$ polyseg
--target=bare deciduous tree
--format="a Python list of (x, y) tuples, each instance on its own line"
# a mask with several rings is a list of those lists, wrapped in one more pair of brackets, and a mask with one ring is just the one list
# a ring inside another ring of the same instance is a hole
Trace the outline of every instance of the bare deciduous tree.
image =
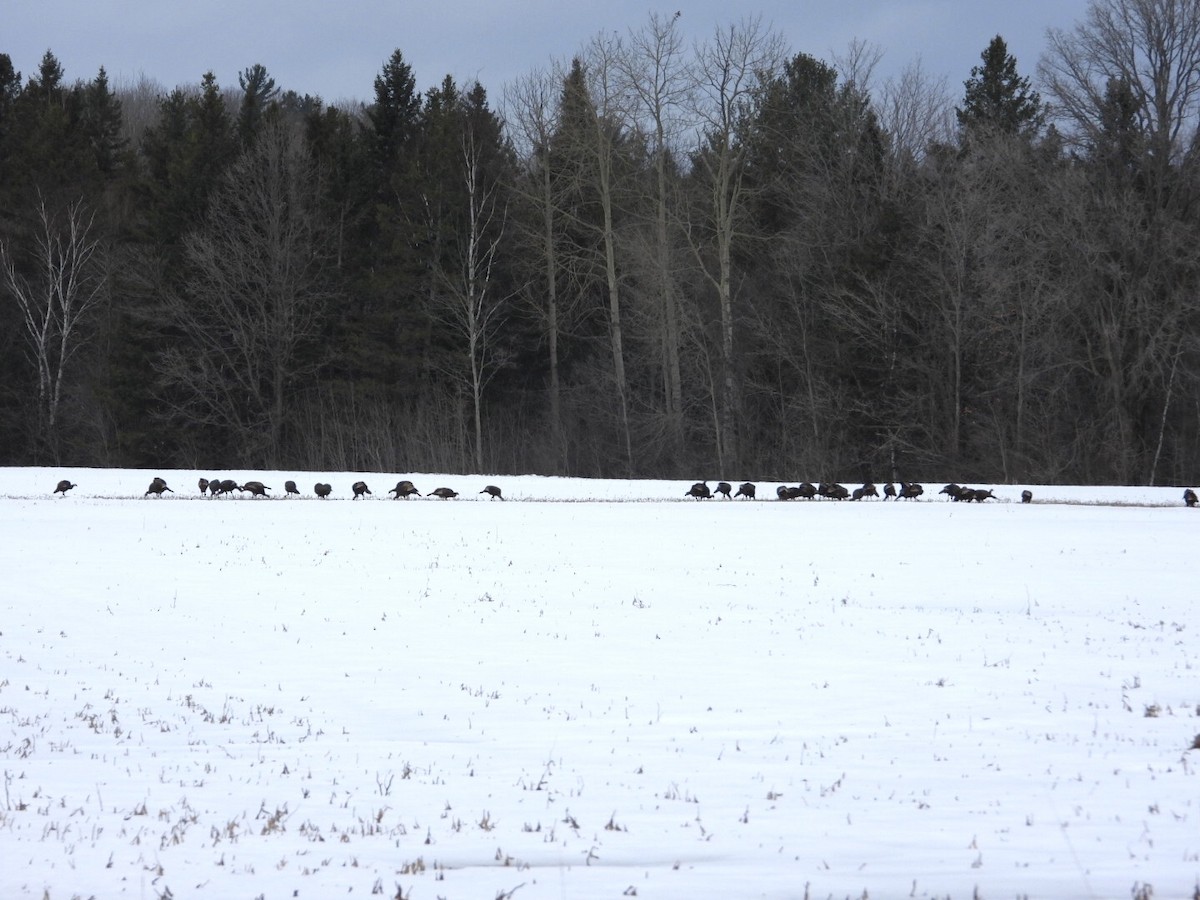
[(590, 42), (587, 64), (588, 81), (593, 101), (596, 105), (594, 142), (598, 196), (602, 214), (601, 234), (603, 251), (603, 269), (608, 298), (609, 322), (615, 381), (619, 401), (627, 468), (632, 471), (633, 462), (629, 388), (626, 372), (622, 318), (621, 279), (617, 256), (617, 144), (625, 127), (628, 111), (623, 102), (617, 65), (622, 55), (621, 42), (599, 34)]
[(482, 157), (480, 143), (469, 122), (464, 125), (461, 148), (462, 187), (466, 206), (461, 233), (452, 238), (455, 270), (441, 273), (441, 290), (434, 294), (435, 309), (461, 340), (466, 363), (465, 378), (459, 369), (449, 373), (463, 381), (472, 401), (474, 449), (474, 462), (477, 472), (484, 472), (484, 443), (482, 423), (483, 391), (503, 362), (494, 352), (493, 339), (504, 304), (494, 293), (493, 270), (506, 226), (507, 211), (501, 203), (495, 173), (489, 173)]
[(885, 82), (874, 106), (882, 128), (890, 136), (892, 155), (898, 164), (905, 165), (920, 162), (932, 146), (949, 144), (953, 135), (953, 104), (948, 93), (945, 78), (936, 79), (927, 74), (918, 61), (905, 68), (898, 76)]
[(561, 381), (559, 359), (560, 320), (563, 312), (559, 289), (558, 233), (562, 199), (552, 155), (553, 136), (558, 126), (557, 96), (561, 90), (561, 75), (551, 71), (533, 73), (509, 86), (506, 93), (507, 120), (526, 165), (522, 195), (536, 216), (536, 234), (531, 227), (530, 241), (538, 250), (537, 275), (530, 280), (531, 304), (544, 325), (548, 354), (550, 419), (552, 442), (556, 456), (563, 453)]
[(1085, 19), (1070, 31), (1051, 29), (1048, 35), (1049, 47), (1039, 66), (1039, 73), (1059, 117), (1069, 123), (1089, 145), (1102, 140), (1103, 112), (1111, 83), (1116, 82), (1129, 86), (1136, 104), (1139, 130), (1147, 137), (1152, 158), (1165, 167), (1192, 148), (1200, 114), (1200, 3), (1195, 0), (1091, 0)]
[(203, 226), (185, 236), (184, 247), (188, 272), (185, 290), (165, 295), (165, 319), (175, 336), (158, 358), (157, 366), (166, 388), (161, 399), (187, 423), (219, 427), (229, 433), (233, 452), (249, 464), (278, 465), (281, 461), (285, 420), (290, 394), (320, 361), (316, 343), (329, 296), (324, 287), (323, 269), (329, 243), (314, 187), (319, 182), (302, 139), (289, 124), (274, 119), (264, 127), (256, 144), (239, 158), (213, 196)]
[(696, 155), (698, 175), (706, 195), (691, 218), (693, 246), (705, 276), (716, 293), (720, 322), (722, 380), (717, 453), (721, 475), (736, 462), (737, 402), (733, 304), (734, 300), (733, 255), (734, 242), (741, 236), (747, 198), (744, 188), (746, 144), (739, 138), (764, 80), (776, 70), (783, 53), (780, 36), (764, 28), (757, 17), (717, 30), (712, 39), (698, 50), (695, 73), (696, 90), (694, 112), (702, 132), (701, 146)]
[(1155, 478), (1180, 353), (1194, 353), (1200, 267), (1193, 247), (1198, 183), (1195, 174), (1200, 124), (1200, 3), (1195, 0), (1091, 0), (1086, 18), (1071, 31), (1051, 30), (1050, 48), (1039, 66), (1042, 80), (1069, 138), (1077, 143), (1089, 165), (1089, 181), (1075, 193), (1075, 231), (1063, 246), (1075, 250), (1068, 260), (1078, 316), (1074, 323), (1086, 349), (1081, 364), (1093, 380), (1105, 411), (1094, 449), (1105, 461), (1099, 476), (1131, 482)]
[(664, 373), (666, 426), (675, 455), (682, 449), (683, 423), (683, 397), (680, 356), (681, 336), (679, 302), (669, 225), (675, 214), (672, 197), (674, 190), (670, 171), (672, 158), (679, 158), (679, 143), (689, 124), (683, 117), (684, 110), (691, 105), (692, 77), (683, 57), (683, 40), (677, 25), (680, 13), (668, 18), (653, 14), (641, 30), (631, 32), (626, 52), (618, 58), (618, 69), (623, 91), (630, 100), (631, 114), (647, 138), (653, 169), (653, 228), (652, 257), (653, 287), (661, 317), (662, 368)]
[(45, 198), (39, 196), (36, 227), (22, 262), (12, 246), (0, 241), (0, 267), (4, 286), (20, 307), (29, 353), (37, 372), (37, 442), (57, 458), (57, 434), (65, 373), (69, 363), (83, 342), (81, 325), (91, 310), (107, 298), (107, 275), (102, 261), (101, 242), (94, 229), (94, 213), (87, 212), (82, 201), (73, 202), (57, 217), (49, 210)]

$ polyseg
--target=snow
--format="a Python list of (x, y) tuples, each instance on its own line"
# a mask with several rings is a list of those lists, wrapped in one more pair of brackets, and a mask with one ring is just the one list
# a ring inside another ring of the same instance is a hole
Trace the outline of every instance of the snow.
[[(1183, 507), (1182, 488), (994, 487), (998, 501), (951, 504), (929, 483), (920, 501), (778, 501), (764, 482), (756, 502), (684, 499), (689, 483), (373, 473), (260, 473), (0, 468), (0, 537), (6, 574), (0, 623), (0, 897), (310, 897), (377, 895), (391, 898), (840, 897), (1192, 897), (1200, 880), (1200, 655), (1196, 652), (1193, 555), (1199, 511)], [(200, 498), (195, 480), (213, 475), (265, 481), (275, 497)], [(460, 491), (459, 499), (390, 500), (386, 492), (401, 478)], [(162, 475), (175, 493), (144, 497), (152, 475)], [(374, 495), (351, 501), (350, 484), (362, 477)], [(281, 498), (283, 479), (295, 478), (304, 496)], [(60, 477), (79, 484), (63, 498), (50, 495)], [(312, 497), (314, 481), (333, 483), (329, 501)], [(490, 482), (503, 487), (504, 503), (479, 493)]]

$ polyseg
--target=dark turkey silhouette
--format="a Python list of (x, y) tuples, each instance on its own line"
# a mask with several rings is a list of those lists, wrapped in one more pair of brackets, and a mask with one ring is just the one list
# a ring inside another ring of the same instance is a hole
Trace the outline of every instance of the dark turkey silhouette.
[(853, 492), (859, 496), (851, 498), (853, 499), (860, 499), (863, 497), (871, 497), (878, 498), (879, 494), (875, 484), (871, 483), (866, 483), (860, 488)]
[(1033, 495), (1030, 490), (1026, 489), (1021, 492), (1021, 501), (1024, 505), (1032, 502)]
[(78, 486), (72, 483), (68, 480), (60, 480), (57, 484), (54, 494), (58, 494), (61, 493), (64, 497), (68, 491)]
[(410, 480), (403, 480), (397, 483), (396, 487), (390, 490), (389, 493), (395, 493), (394, 499), (398, 499), (402, 497), (407, 500), (411, 495), (421, 496), (419, 492)]
[(778, 500), (792, 500), (791, 492), (793, 489), (785, 485), (779, 485), (776, 490)]
[(801, 482), (796, 488), (792, 489), (794, 498), (800, 498), (808, 500), (814, 499), (818, 493), (817, 487), (808, 482)]
[(285, 494), (288, 495), (295, 494), (299, 495), (299, 491), (295, 481), (293, 480), (285, 481)]
[(207, 478), (201, 477), (198, 482), (199, 491), (202, 495), (207, 493), (210, 481)]
[(995, 496), (990, 489), (982, 489), (962, 488), (960, 498), (963, 502), (983, 502), (988, 499), (995, 499)]
[(173, 492), (162, 478), (156, 476), (152, 481), (144, 496), (148, 496), (152, 493), (161, 498), (161, 495), (164, 491)]
[(894, 483), (889, 482), (884, 487), (884, 500), (891, 499), (896, 499), (897, 493)]
[(694, 483), (685, 494), (685, 496), (690, 496), (698, 500), (705, 499), (711, 499), (712, 493), (706, 482)]
[(479, 492), (489, 494), (491, 499), (499, 499), (504, 500), (500, 487), (493, 485), (489, 485)]
[(222, 479), (219, 484), (221, 494), (230, 494), (239, 489), (237, 482), (232, 479)]
[(1187, 507), (1192, 508), (1197, 505), (1198, 499), (1196, 492), (1192, 489), (1189, 488), (1184, 490), (1183, 499)]
[(314, 494), (321, 499), (325, 499), (330, 495), (332, 488), (330, 484), (324, 483), (316, 483), (314, 486)]
[(210, 496), (218, 496), (221, 492), (221, 480), (215, 477), (208, 481), (208, 488)]
[(271, 488), (258, 481), (248, 481), (237, 489), (242, 492), (250, 492), (255, 497), (268, 497), (267, 493)]
[(897, 495), (898, 499), (916, 499), (924, 493), (924, 487), (917, 483), (902, 483)]
[(825, 498), (837, 500), (844, 500), (850, 497), (850, 491), (839, 483), (827, 484), (822, 483), (816, 492)]
[(963, 487), (955, 483), (948, 483), (938, 493), (948, 495), (949, 499), (955, 501), (962, 499), (961, 495), (964, 489)]
[(357, 481), (352, 485), (353, 499), (359, 499), (359, 498), (372, 493), (364, 481)]
[(747, 482), (740, 485), (740, 486), (734, 497), (745, 497), (752, 500), (756, 498), (756, 484)]
[(438, 497), (444, 500), (454, 498), (458, 496), (457, 492), (447, 487), (439, 487), (433, 491), (431, 495)]
[(721, 495), (726, 499), (731, 499), (732, 486), (728, 482), (720, 481), (715, 489), (715, 493)]

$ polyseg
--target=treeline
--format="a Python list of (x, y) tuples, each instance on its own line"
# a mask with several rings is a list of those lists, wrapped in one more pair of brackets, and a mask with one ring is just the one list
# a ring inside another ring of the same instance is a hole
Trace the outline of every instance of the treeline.
[(235, 89), (206, 74), (198, 86), (165, 91), (150, 83), (112, 87), (105, 74), (72, 83), (51, 51), (27, 78), (0, 52), (0, 463), (879, 481), (948, 477), (983, 482), (1196, 483), (1200, 478), (1200, 144), (1200, 0), (1095, 0), (1073, 30), (1050, 32), (1035, 88), (997, 36), (955, 97), (918, 67), (877, 86), (872, 53), (859, 45), (832, 63), (792, 52), (755, 20), (725, 27), (700, 46), (685, 46), (675, 20), (653, 16), (639, 30), (594, 38), (565, 66), (529, 73), (494, 101), (481, 85), (444, 81), (421, 92), (400, 50), (383, 63), (369, 103), (336, 106), (280, 88), (260, 64), (242, 71)]

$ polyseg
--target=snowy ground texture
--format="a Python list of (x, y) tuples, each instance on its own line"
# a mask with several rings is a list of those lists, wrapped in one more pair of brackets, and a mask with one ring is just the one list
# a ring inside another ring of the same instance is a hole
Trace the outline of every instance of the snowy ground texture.
[[(200, 498), (192, 471), (0, 469), (0, 537), (5, 571), (0, 623), (0, 898), (430, 898), (1095, 898), (1195, 898), (1200, 881), (1200, 628), (1195, 560), (1200, 510), (1184, 508), (1181, 488), (1033, 488), (1035, 503), (1022, 506), (1017, 485), (984, 504), (949, 503), (932, 483), (919, 501), (778, 501), (765, 483), (756, 502), (684, 499), (687, 483), (385, 474), (215, 473), (270, 484), (273, 498)], [(387, 499), (397, 479), (458, 489), (459, 499)], [(144, 497), (152, 476), (161, 475), (175, 492)], [(349, 485), (361, 476), (375, 493), (353, 502)], [(282, 499), (283, 478), (296, 478), (303, 496)], [(50, 494), (61, 477), (79, 485), (63, 498)], [(311, 496), (316, 480), (334, 485), (329, 501)], [(478, 492), (489, 482), (504, 488), (504, 503)]]

